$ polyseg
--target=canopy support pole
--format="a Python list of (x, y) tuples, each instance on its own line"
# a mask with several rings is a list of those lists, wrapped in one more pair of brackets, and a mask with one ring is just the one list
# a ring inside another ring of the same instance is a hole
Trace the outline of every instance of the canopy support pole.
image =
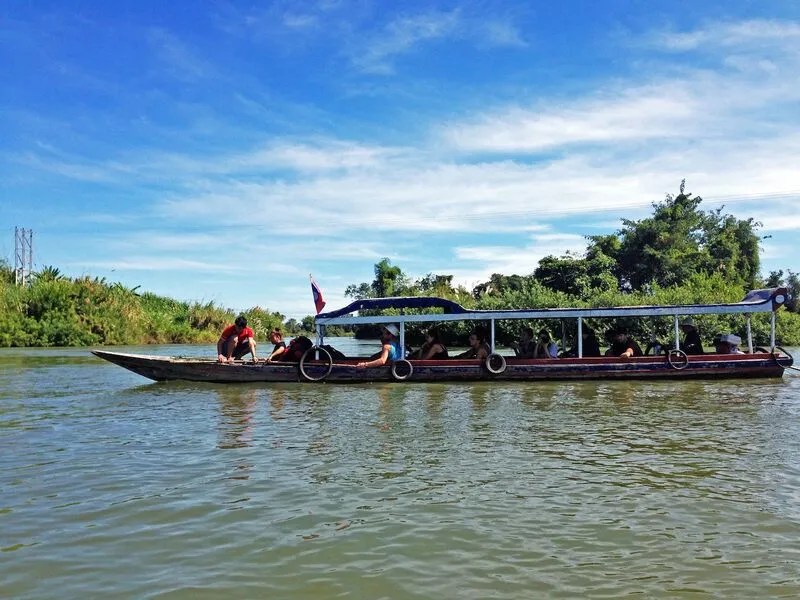
[(401, 320), (400, 325), (400, 353), (402, 358), (405, 358), (405, 322)]
[(751, 323), (751, 319), (749, 313), (746, 316), (746, 327), (747, 337), (748, 349), (749, 353), (753, 354), (753, 343)]
[(679, 319), (678, 315), (674, 315), (674, 322), (675, 344), (675, 349), (680, 351), (680, 334)]
[(319, 360), (319, 352), (318, 348), (323, 345), (324, 339), (324, 335), (323, 331), (324, 329), (324, 325), (318, 324), (316, 326), (316, 343), (317, 349), (315, 352), (315, 360)]
[(583, 358), (582, 350), (583, 352), (582, 343), (582, 318), (578, 316), (577, 323), (577, 336), (578, 354), (578, 358)]
[(490, 323), (490, 344), (491, 352), (494, 353), (495, 351), (495, 320), (491, 318)]
[(776, 313), (772, 311), (770, 322), (770, 351), (775, 348), (776, 342), (775, 338), (776, 332)]

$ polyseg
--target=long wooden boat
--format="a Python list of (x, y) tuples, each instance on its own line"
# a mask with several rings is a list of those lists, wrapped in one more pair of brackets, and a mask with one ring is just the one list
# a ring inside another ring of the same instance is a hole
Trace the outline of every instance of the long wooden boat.
[[(223, 383), (262, 382), (327, 382), (334, 383), (476, 381), (483, 380), (520, 381), (600, 379), (669, 379), (782, 377), (785, 368), (793, 367), (793, 359), (789, 353), (775, 345), (775, 313), (785, 302), (788, 291), (784, 288), (751, 291), (741, 302), (726, 304), (618, 307), (583, 309), (532, 309), (491, 311), (468, 310), (449, 300), (423, 297), (358, 300), (339, 310), (318, 315), (316, 319), (317, 344), (306, 352), (299, 363), (277, 362), (255, 364), (243, 361), (220, 363), (213, 359), (167, 357), (92, 350), (94, 355), (156, 381), (181, 380)], [(360, 368), (355, 365), (365, 357), (354, 357), (334, 361), (323, 346), (325, 325), (367, 324), (399, 323), (401, 348), (405, 347), (405, 324), (409, 322), (441, 322), (455, 320), (489, 322), (492, 354), (486, 359), (404, 360), (378, 367)], [(611, 356), (583, 358), (580, 340), (583, 320), (587, 318), (660, 317), (673, 316), (675, 332), (675, 346), (664, 355), (623, 358)], [(495, 352), (494, 337), (495, 321), (508, 319), (577, 319), (578, 357), (546, 359), (528, 359), (503, 356)], [(679, 316), (703, 314), (741, 314), (746, 319), (748, 354), (708, 354), (689, 357), (679, 348)], [(754, 349), (749, 316), (754, 313), (770, 313), (770, 350)], [(388, 309), (436, 309), (438, 313), (367, 316), (354, 316), (358, 311)]]

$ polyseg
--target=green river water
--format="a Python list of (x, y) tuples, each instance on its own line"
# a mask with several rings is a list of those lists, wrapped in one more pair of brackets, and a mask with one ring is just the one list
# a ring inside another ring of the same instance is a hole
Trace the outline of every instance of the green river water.
[[(11, 598), (215, 598), (358, 599), (609, 598), (800, 598), (800, 377), (789, 371), (782, 380), (743, 381), (483, 384), (291, 385), (227, 385), (152, 382), (93, 357), (84, 349), (0, 350), (0, 596)], [(138, 348), (144, 353), (213, 355), (213, 349), (175, 346)]]

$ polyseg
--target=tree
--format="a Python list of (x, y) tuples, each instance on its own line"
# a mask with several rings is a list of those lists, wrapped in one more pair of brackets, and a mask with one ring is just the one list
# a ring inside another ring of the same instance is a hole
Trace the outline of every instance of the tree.
[(664, 201), (653, 204), (653, 216), (639, 220), (624, 219), (622, 228), (612, 235), (590, 236), (587, 258), (608, 258), (612, 263), (599, 262), (608, 265), (621, 290), (628, 291), (648, 290), (654, 285), (666, 287), (683, 284), (695, 273), (710, 275), (721, 274), (726, 281), (747, 288), (755, 287), (759, 266), (759, 238), (755, 231), (760, 225), (752, 219), (741, 220), (723, 213), (721, 208), (714, 211), (705, 212), (699, 209), (702, 199), (686, 192), (684, 179), (677, 196), (667, 195)]
[(612, 272), (615, 261), (599, 251), (595, 251), (585, 257), (574, 256), (569, 253), (561, 257), (547, 256), (541, 260), (534, 274), (535, 279), (549, 289), (581, 297), (586, 297), (594, 291), (605, 291), (617, 288), (617, 281)]
[(39, 271), (34, 274), (34, 281), (54, 281), (59, 280), (63, 278), (59, 269), (53, 266), (45, 266)]
[(785, 278), (782, 270), (771, 271), (769, 276), (763, 282), (764, 286), (769, 288), (782, 287), (787, 287), (788, 297), (784, 307), (791, 312), (800, 312), (800, 278), (797, 273), (787, 269), (787, 275)]
[(390, 297), (406, 294), (409, 290), (409, 280), (399, 267), (392, 265), (390, 259), (384, 258), (374, 265), (374, 279), (371, 283), (351, 284), (345, 289), (345, 295), (357, 299)]
[(491, 276), (489, 281), (478, 285), (473, 288), (473, 295), (477, 300), (486, 295), (491, 296), (500, 296), (508, 292), (518, 292), (522, 290), (530, 280), (531, 276), (522, 276), (514, 274), (508, 276), (496, 273)]

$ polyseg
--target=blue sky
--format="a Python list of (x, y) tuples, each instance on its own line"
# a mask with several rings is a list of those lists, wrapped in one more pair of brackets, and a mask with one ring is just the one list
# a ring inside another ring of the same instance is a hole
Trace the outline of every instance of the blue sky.
[(494, 272), (529, 274), (542, 256), (584, 249), (584, 235), (614, 231), (621, 218), (642, 218), (665, 193), (676, 193), (681, 179), (712, 208), (724, 204), (727, 212), (763, 222), (763, 272), (778, 268), (800, 270), (797, 241), (800, 218), (800, 2), (650, 2), (376, 2), (364, 0), (172, 2), (8, 1), (0, 15), (0, 255), (13, 263), (13, 226), (34, 228), (35, 268), (53, 264), (69, 275), (91, 274), (181, 299), (215, 301), (235, 309), (259, 305), (297, 318), (314, 312), (307, 274), (313, 273), (331, 307), (341, 306), (346, 285), (371, 280), (373, 264), (386, 255), (412, 277), (445, 272), (471, 288)]

